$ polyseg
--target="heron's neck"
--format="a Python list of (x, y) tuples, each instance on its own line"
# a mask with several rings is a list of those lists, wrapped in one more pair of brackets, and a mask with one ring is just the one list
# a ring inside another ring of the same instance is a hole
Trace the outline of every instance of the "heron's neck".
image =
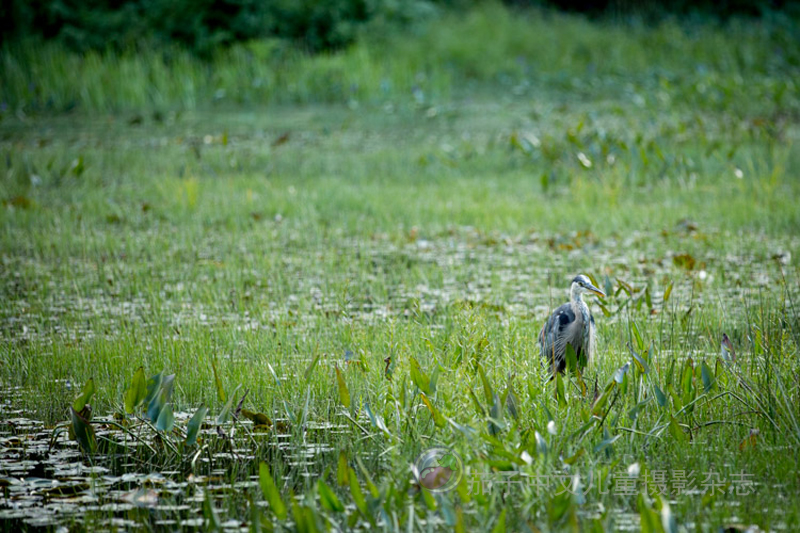
[(571, 300), (577, 303), (582, 303), (582, 292), (579, 286), (575, 283), (574, 283), (571, 288)]

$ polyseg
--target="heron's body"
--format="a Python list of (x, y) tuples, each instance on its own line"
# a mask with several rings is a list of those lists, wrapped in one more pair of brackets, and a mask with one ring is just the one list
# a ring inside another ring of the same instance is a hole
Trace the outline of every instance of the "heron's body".
[(575, 352), (579, 361), (583, 359), (587, 364), (591, 359), (594, 350), (595, 336), (595, 326), (593, 317), (588, 307), (581, 297), (583, 292), (593, 292), (599, 295), (605, 295), (601, 290), (593, 286), (587, 277), (580, 275), (573, 280), (570, 296), (570, 301), (557, 308), (545, 323), (539, 335), (539, 340), (542, 357), (550, 363), (551, 371), (563, 372), (566, 366), (566, 357), (567, 345), (571, 345)]

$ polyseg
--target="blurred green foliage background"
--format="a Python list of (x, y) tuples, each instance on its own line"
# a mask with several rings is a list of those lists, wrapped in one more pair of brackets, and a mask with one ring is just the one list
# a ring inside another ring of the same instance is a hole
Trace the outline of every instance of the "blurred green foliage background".
[[(253, 39), (273, 37), (289, 40), (312, 52), (339, 48), (353, 42), (366, 27), (405, 26), (428, 19), (443, 9), (466, 9), (485, 2), (478, 0), (35, 0), (6, 0), (0, 6), (0, 40), (4, 42), (34, 37), (59, 41), (78, 51), (127, 48), (145, 43), (180, 43), (198, 55), (207, 56), (218, 46)], [(796, 17), (800, 9), (798, 3), (790, 0), (759, 1), (755, 0), (700, 1), (676, 0), (635, 2), (631, 0), (607, 0), (596, 2), (585, 0), (506, 0), (506, 4), (515, 8), (538, 6), (585, 13), (595, 17), (634, 17), (651, 21), (671, 16), (715, 18), (722, 20), (738, 16), (760, 17), (778, 12)]]

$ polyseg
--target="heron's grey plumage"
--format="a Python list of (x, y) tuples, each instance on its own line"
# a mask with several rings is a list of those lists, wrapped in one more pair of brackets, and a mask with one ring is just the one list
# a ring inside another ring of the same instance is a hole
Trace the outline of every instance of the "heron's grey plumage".
[(586, 276), (579, 275), (572, 281), (570, 302), (564, 304), (557, 308), (545, 323), (539, 335), (539, 340), (542, 357), (550, 364), (551, 371), (563, 372), (566, 366), (566, 357), (567, 345), (571, 345), (579, 360), (584, 359), (588, 365), (594, 351), (595, 337), (595, 330), (594, 319), (588, 307), (582, 298), (582, 293), (588, 291), (604, 296), (603, 292), (592, 284)]

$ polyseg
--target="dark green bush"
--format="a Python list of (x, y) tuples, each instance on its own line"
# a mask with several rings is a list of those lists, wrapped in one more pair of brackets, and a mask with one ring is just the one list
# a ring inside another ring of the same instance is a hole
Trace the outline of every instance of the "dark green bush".
[(5, 0), (0, 8), (0, 38), (4, 41), (34, 36), (59, 40), (76, 50), (132, 47), (143, 41), (179, 42), (201, 55), (207, 55), (217, 46), (260, 37), (275, 37), (288, 39), (311, 51), (339, 48), (353, 41), (363, 25), (376, 20), (402, 25), (430, 13), (433, 3), (427, 0), (32, 0)]
[[(0, 0), (0, 42), (32, 36), (62, 41), (75, 50), (133, 47), (143, 42), (180, 43), (200, 55), (208, 55), (218, 46), (255, 38), (274, 37), (289, 40), (312, 52), (339, 48), (352, 42), (365, 25), (401, 26), (428, 17), (437, 6), (454, 9), (468, 8), (482, 0)], [(797, 17), (799, 2), (791, 0), (727, 0), (720, 2), (709, 0), (646, 0), (642, 2), (631, 0), (504, 0), (508, 4), (521, 7), (535, 5), (596, 15), (637, 15), (656, 19), (665, 14), (710, 16), (724, 19), (734, 15), (761, 16), (765, 11), (784, 10)]]

